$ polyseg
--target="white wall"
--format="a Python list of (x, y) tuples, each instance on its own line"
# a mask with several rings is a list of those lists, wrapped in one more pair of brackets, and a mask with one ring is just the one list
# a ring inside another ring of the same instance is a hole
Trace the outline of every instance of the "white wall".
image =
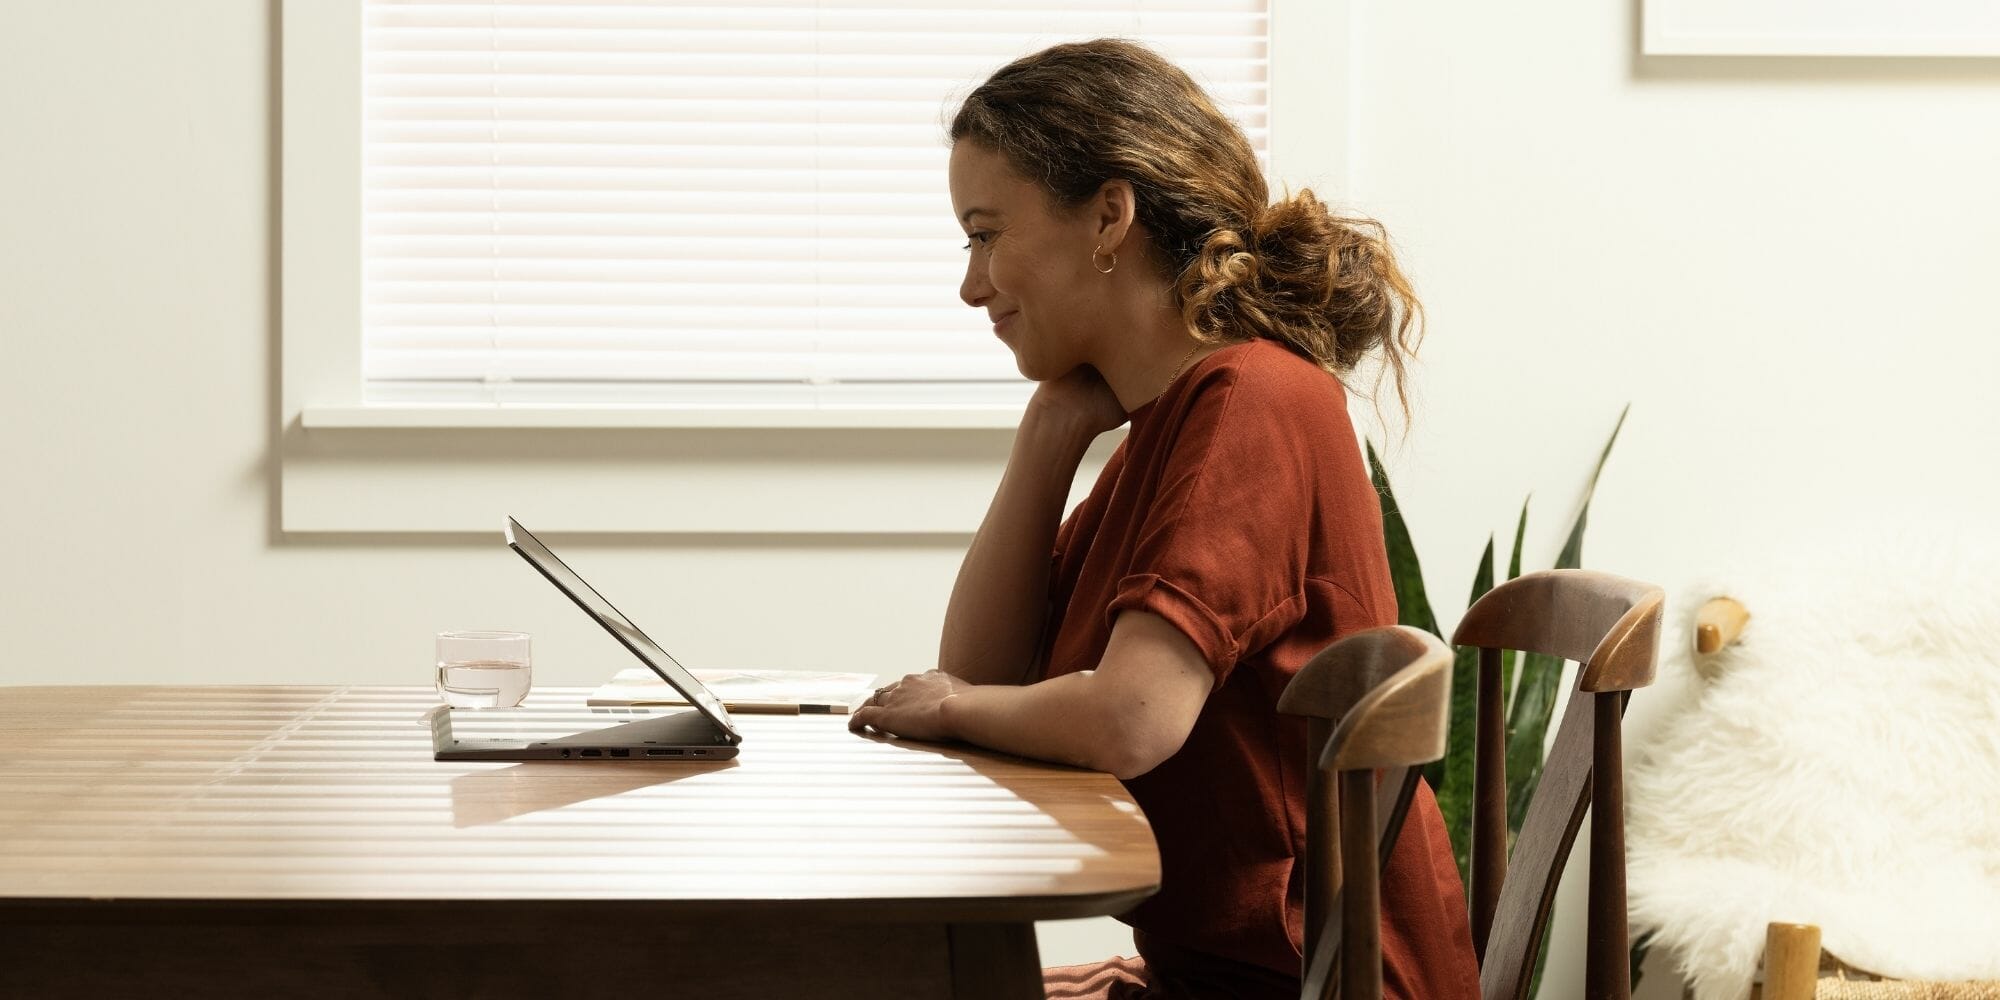
[[(1988, 298), (2000, 269), (2000, 69), (1993, 60), (1638, 59), (1633, 4), (1411, 5), (1366, 1), (1355, 7), (1352, 197), (1391, 226), (1431, 310), (1417, 426), (1390, 461), (1448, 629), (1487, 531), (1507, 532), (1523, 494), (1536, 493), (1528, 563), (1547, 565), (1589, 464), (1623, 403), (1634, 410), (1598, 493), (1585, 562), (1673, 586), (1723, 557), (1741, 560), (1916, 521), (1980, 523), (2000, 502), (2000, 410), (1987, 387), (2000, 359), (2000, 316)], [(0, 616), (0, 684), (142, 681), (421, 683), (436, 628), (506, 625), (536, 632), (539, 682), (591, 684), (621, 657), (492, 540), (439, 536), (286, 537), (275, 528), (275, 77), (270, 9), (255, 0), (12, 5), (0, 36), (0, 458), (0, 520), (13, 529)], [(895, 673), (926, 667), (963, 536), (734, 538), (604, 537), (564, 545), (592, 577), (692, 662), (814, 665)], [(1049, 961), (1081, 961), (1111, 947), (1095, 923), (1044, 936)], [(1574, 926), (1563, 928), (1547, 996), (1578, 994)]]
[[(275, 209), (272, 23), (264, 3), (214, 0), (204, 3), (59, 5), (11, 12), (0, 45), (5, 294), (0, 296), (0, 327), (6, 337), (5, 518), (20, 529), (5, 612), (12, 653), (0, 667), (0, 682), (219, 680), (421, 682), (428, 667), (430, 633), (442, 627), (513, 623), (541, 636), (542, 681), (592, 684), (622, 654), (489, 536), (285, 536), (275, 528)], [(965, 540), (961, 536), (680, 538), (596, 536), (563, 545), (606, 590), (624, 598), (694, 662), (818, 663), (897, 672), (929, 663), (945, 595)]]
[[(1633, 409), (1592, 505), (1585, 564), (1675, 587), (1718, 563), (1784, 565), (1788, 554), (1871, 533), (1948, 524), (1989, 532), (2000, 503), (2000, 408), (1991, 386), (2000, 362), (2000, 184), (2000, 60), (1639, 58), (1638, 0), (1439, 4), (1355, 3), (1352, 197), (1387, 223), (1416, 272), (1432, 321), (1417, 430), (1392, 466), (1445, 628), (1457, 619), (1487, 532), (1506, 543), (1524, 494), (1534, 492), (1527, 566), (1551, 564), (1584, 479), (1621, 406)], [(1544, 997), (1581, 996), (1581, 866), (1566, 880)], [(1632, 744), (1673, 691), (1636, 697), (1629, 718)], [(1672, 997), (1672, 977), (1656, 968), (1655, 988)]]
[[(1358, 4), (1355, 53), (1354, 197), (1388, 223), (1418, 273), (1434, 327), (1423, 384), (1428, 403), (1399, 469), (1420, 539), (1509, 526), (1523, 494), (1535, 490), (1544, 558), (1619, 407), (1630, 400), (1634, 412), (1600, 490), (1588, 553), (1597, 565), (1668, 582), (1694, 573), (1718, 551), (1765, 548), (1919, 519), (1978, 519), (2000, 499), (2000, 474), (1983, 456), (2000, 435), (2000, 410), (1987, 387), (2000, 356), (2000, 313), (1992, 304), (2000, 242), (2000, 60), (1638, 58), (1635, 5), (1575, 1), (1522, 6)], [(1426, 562), (1455, 588), (1470, 578), (1475, 546), (1434, 544)]]

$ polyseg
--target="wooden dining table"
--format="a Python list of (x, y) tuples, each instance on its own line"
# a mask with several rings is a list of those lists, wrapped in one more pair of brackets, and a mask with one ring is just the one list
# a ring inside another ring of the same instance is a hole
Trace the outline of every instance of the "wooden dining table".
[[(1144, 815), (1112, 776), (972, 749), (851, 734), (840, 715), (737, 715), (741, 756), (721, 762), (435, 762), (427, 716), (437, 700), (430, 688), (337, 686), (0, 686), (0, 996), (565, 997), (655, 995), (705, 998), (1040, 998), (1034, 921), (1122, 913), (1152, 893), (1160, 880), (1157, 849)], [(521, 716), (589, 714), (581, 688), (536, 690)]]

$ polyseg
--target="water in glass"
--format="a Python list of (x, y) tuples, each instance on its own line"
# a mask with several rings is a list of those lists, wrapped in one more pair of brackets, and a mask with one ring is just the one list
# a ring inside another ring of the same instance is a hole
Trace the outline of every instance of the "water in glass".
[(483, 659), (451, 662), (440, 661), (437, 666), (437, 690), (447, 703), (454, 708), (490, 708), (516, 706), (525, 698), (531, 683), (530, 665), (526, 663), (502, 660)]

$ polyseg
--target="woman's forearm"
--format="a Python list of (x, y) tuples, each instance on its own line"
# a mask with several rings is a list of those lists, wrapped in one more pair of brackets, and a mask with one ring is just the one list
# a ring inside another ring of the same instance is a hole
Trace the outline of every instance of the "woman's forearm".
[(1094, 689), (1094, 672), (1084, 670), (1032, 684), (974, 686), (951, 696), (939, 705), (943, 721), (953, 739), (1014, 755), (1112, 773), (1123, 778), (1132, 767), (1120, 750), (1128, 743), (1114, 730), (1118, 714), (1105, 711)]
[(1214, 673), (1198, 648), (1176, 626), (1148, 611), (1132, 611), (1119, 614), (1103, 659), (1095, 670), (1073, 672), (1025, 686), (966, 686), (936, 702), (936, 731), (927, 738), (954, 739), (1019, 755), (1105, 771), (1126, 780), (1149, 772), (1182, 750), (1214, 688)]
[(1071, 672), (1031, 684), (974, 684), (937, 670), (909, 676), (878, 691), (849, 718), (850, 730), (930, 741), (960, 741), (1013, 754), (1104, 771), (1126, 780), (1147, 773), (1180, 752), (1203, 711), (1214, 686), (1214, 673), (1198, 648), (1176, 626), (1149, 611), (1121, 612), (1097, 669)]
[(1000, 486), (962, 564), (945, 615), (937, 668), (974, 684), (1019, 684), (1026, 680), (1035, 661), (1046, 617), (1051, 553), (1070, 487), (1081, 459), (1095, 434), (1070, 421), (1031, 407), (1019, 429)]

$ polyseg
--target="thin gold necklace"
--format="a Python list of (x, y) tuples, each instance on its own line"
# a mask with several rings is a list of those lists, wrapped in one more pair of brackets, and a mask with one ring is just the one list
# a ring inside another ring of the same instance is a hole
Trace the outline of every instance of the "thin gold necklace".
[(1163, 395), (1172, 386), (1200, 348), (1201, 344), (1197, 343), (1181, 360), (1172, 373), (1158, 395)]

